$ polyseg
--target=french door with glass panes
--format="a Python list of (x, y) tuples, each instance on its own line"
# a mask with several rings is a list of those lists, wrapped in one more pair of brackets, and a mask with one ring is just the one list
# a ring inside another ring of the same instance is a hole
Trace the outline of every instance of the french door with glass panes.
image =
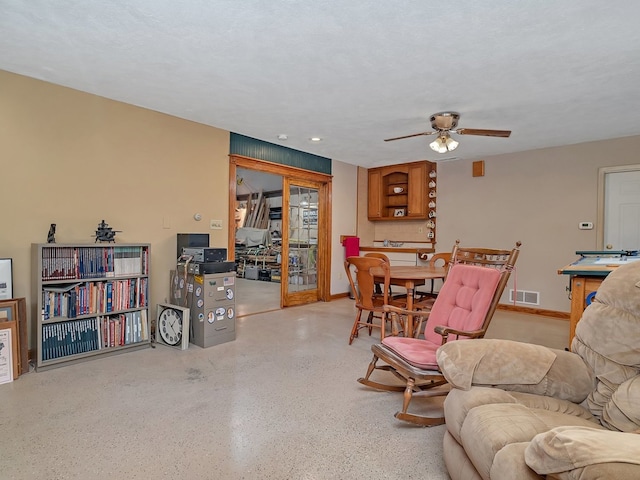
[(283, 192), (283, 225), (288, 227), (283, 229), (283, 238), (282, 273), (281, 280), (283, 284), (282, 293), (284, 306), (290, 306), (313, 302), (319, 300), (318, 289), (318, 270), (321, 265), (318, 259), (324, 247), (322, 237), (319, 230), (324, 213), (322, 206), (324, 202), (322, 184), (315, 182), (299, 179), (285, 178)]
[[(301, 169), (237, 155), (231, 155), (229, 169), (229, 218), (234, 219), (236, 214), (237, 186), (237, 167), (283, 176), (282, 208), (282, 224), (281, 267), (280, 271), (281, 285), (280, 294), (283, 307), (319, 301), (330, 301), (331, 255), (331, 175)], [(231, 258), (235, 258), (236, 229), (230, 226), (229, 231), (228, 251)], [(294, 226), (288, 224), (290, 217), (297, 222)], [(291, 206), (294, 212), (291, 216)]]

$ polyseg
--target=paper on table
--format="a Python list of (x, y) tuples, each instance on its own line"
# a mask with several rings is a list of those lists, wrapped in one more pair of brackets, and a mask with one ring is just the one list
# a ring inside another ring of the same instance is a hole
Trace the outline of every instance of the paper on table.
[(623, 265), (627, 263), (635, 261), (640, 260), (640, 257), (622, 257), (618, 258), (614, 257), (612, 258), (601, 258), (595, 261), (595, 264), (618, 265)]

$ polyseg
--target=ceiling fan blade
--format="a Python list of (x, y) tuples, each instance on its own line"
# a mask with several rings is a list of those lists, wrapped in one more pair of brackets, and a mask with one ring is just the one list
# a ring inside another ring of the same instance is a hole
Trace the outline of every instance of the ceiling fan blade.
[(419, 136), (436, 134), (438, 132), (432, 131), (428, 132), (425, 132), (414, 134), (397, 137), (385, 139), (384, 141), (391, 141), (408, 138)]
[(502, 130), (475, 129), (464, 128), (460, 128), (462, 129), (452, 130), (452, 133), (463, 135), (476, 135), (480, 136), (503, 137), (509, 137), (512, 131)]

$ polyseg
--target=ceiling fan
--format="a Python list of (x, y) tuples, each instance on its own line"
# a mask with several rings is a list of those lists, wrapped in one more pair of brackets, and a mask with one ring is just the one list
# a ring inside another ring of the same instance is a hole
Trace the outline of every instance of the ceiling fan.
[(424, 132), (386, 139), (383, 141), (391, 141), (425, 135), (438, 135), (437, 139), (430, 143), (430, 147), (435, 151), (439, 153), (444, 153), (452, 151), (458, 146), (458, 142), (451, 138), (450, 134), (486, 136), (497, 137), (510, 137), (511, 130), (497, 130), (481, 129), (457, 128), (459, 118), (460, 114), (456, 112), (440, 112), (431, 115), (430, 120), (433, 131)]

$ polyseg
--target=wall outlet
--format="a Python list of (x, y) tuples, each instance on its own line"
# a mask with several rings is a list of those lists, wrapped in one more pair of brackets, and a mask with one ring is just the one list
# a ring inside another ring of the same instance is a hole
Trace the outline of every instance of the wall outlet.
[(223, 229), (223, 224), (222, 220), (210, 220), (210, 229)]
[(593, 223), (591, 222), (580, 222), (579, 225), (579, 229), (584, 230), (589, 230), (593, 229)]

